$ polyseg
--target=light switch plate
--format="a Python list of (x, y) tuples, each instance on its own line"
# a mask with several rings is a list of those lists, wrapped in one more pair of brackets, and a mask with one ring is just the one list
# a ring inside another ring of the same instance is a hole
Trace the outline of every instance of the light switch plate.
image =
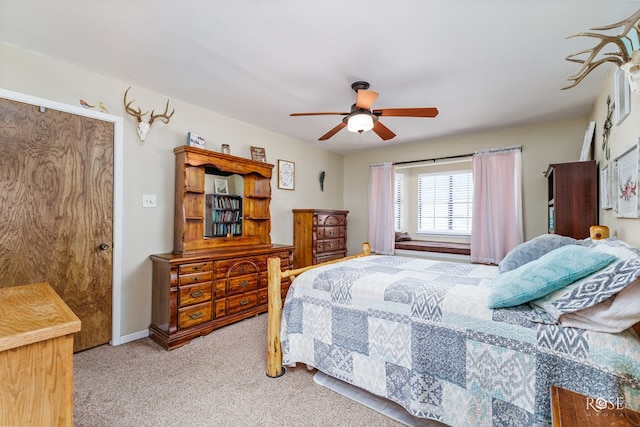
[(145, 208), (156, 208), (157, 206), (157, 200), (156, 195), (143, 195), (142, 198), (142, 207)]

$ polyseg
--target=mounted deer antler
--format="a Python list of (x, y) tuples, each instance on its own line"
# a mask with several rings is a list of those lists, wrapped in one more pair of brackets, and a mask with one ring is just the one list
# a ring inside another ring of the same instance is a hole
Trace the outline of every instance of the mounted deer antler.
[[(585, 32), (572, 35), (566, 38), (571, 38), (581, 36), (593, 37), (600, 40), (598, 44), (592, 48), (583, 50), (570, 55), (565, 58), (568, 61), (582, 64), (576, 73), (567, 79), (574, 82), (562, 90), (574, 87), (579, 83), (594, 69), (598, 66), (604, 63), (611, 62), (620, 67), (632, 61), (632, 52), (638, 49), (640, 42), (639, 38), (640, 30), (640, 9), (627, 19), (610, 25), (600, 27), (590, 28), (593, 31), (604, 31), (611, 30), (622, 27), (622, 31), (617, 35), (610, 36), (605, 34)], [(609, 43), (613, 44), (616, 50), (609, 52), (602, 51)], [(580, 59), (576, 57), (586, 54), (589, 56), (585, 59)], [(602, 54), (604, 56), (596, 60), (597, 55)]]
[(143, 143), (152, 124), (157, 118), (167, 124), (175, 112), (174, 108), (170, 114), (168, 114), (169, 100), (167, 101), (164, 114), (154, 114), (155, 109), (151, 111), (150, 119), (146, 123), (142, 118), (149, 112), (147, 111), (143, 113), (139, 107), (136, 111), (131, 105), (135, 100), (127, 102), (127, 95), (131, 87), (130, 87), (125, 91), (124, 98), (124, 104), (126, 113), (137, 118), (137, 132), (141, 142), (142, 141)]

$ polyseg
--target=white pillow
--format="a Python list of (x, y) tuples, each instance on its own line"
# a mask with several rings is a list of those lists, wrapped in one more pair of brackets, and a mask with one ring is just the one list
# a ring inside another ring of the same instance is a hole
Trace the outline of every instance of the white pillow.
[(585, 309), (569, 313), (562, 314), (558, 319), (561, 325), (566, 326), (602, 332), (617, 333), (624, 331), (640, 321), (640, 277), (618, 293), (612, 297), (600, 303)]

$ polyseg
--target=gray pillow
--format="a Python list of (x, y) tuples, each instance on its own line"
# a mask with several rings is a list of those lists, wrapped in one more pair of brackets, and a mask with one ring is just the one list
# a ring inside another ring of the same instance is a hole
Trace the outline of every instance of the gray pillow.
[(553, 250), (569, 244), (577, 244), (577, 240), (566, 236), (551, 234), (544, 234), (521, 244), (512, 249), (498, 265), (499, 272), (502, 273), (513, 270), (529, 262), (537, 259), (549, 252)]
[(398, 242), (404, 241), (408, 241), (412, 240), (411, 236), (406, 232), (395, 232), (395, 241)]

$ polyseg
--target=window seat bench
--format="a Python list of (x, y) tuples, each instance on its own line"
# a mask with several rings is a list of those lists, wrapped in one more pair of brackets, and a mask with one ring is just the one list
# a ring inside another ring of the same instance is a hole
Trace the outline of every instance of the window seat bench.
[(428, 252), (433, 252), (463, 255), (470, 255), (470, 243), (464, 243), (442, 242), (419, 240), (408, 240), (406, 241), (399, 241), (395, 242), (395, 249), (410, 250)]

